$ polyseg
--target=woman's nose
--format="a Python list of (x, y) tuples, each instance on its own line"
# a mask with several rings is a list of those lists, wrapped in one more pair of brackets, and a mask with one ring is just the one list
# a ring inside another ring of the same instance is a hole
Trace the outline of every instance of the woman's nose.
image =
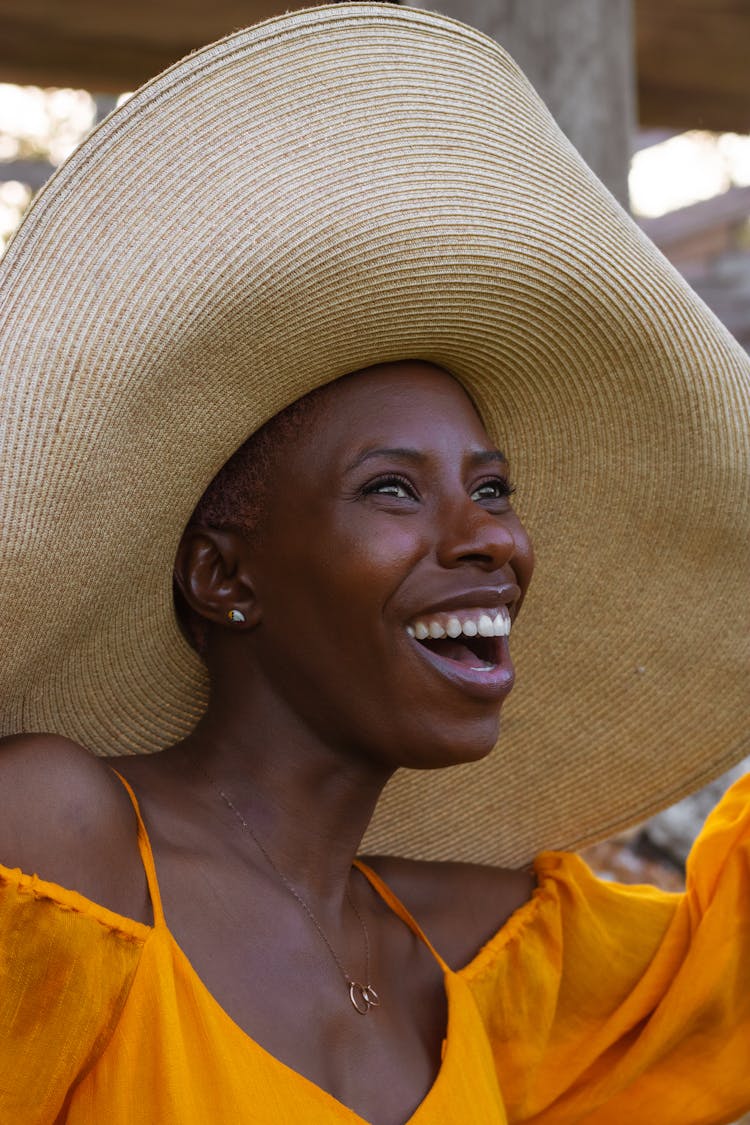
[(515, 555), (517, 547), (509, 513), (492, 513), (467, 497), (466, 504), (460, 503), (451, 512), (443, 511), (439, 517), (440, 529), (437, 554), (441, 565), (449, 567), (471, 564), (487, 570), (496, 570), (507, 564)]

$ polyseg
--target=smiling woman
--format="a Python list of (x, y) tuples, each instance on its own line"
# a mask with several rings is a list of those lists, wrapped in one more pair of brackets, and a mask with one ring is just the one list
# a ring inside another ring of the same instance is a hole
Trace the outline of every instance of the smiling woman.
[[(307, 428), (277, 445), (267, 471), (265, 504), (250, 535), (212, 522), (203, 500), (182, 539), (175, 576), (184, 601), (204, 622), (212, 622), (205, 652), (212, 684), (207, 713), (198, 729), (210, 729), (202, 755), (217, 741), (216, 722), (226, 724), (225, 694), (244, 701), (240, 725), (249, 729), (267, 711), (290, 714), (337, 752), (379, 765), (378, 790), (363, 806), (371, 810), (387, 776), (400, 766), (432, 768), (486, 756), (497, 742), (500, 705), (511, 689), (513, 675), (504, 623), (516, 615), (532, 574), (530, 539), (509, 503), (507, 469), (461, 386), (445, 372), (425, 363), (403, 362), (370, 369), (316, 391), (306, 410)], [(291, 732), (279, 731), (275, 740), (281, 747), (291, 744)], [(451, 621), (460, 625), (461, 640), (446, 637)], [(233, 609), (243, 616), (229, 632), (225, 624)], [(368, 820), (356, 827), (360, 840)]]
[(0, 730), (0, 1119), (28, 1125), (327, 1122), (380, 1125), (632, 1124), (720, 1125), (750, 1107), (748, 962), (750, 882), (750, 784), (740, 781), (713, 814), (691, 858), (686, 896), (602, 883), (568, 850), (645, 816), (742, 756), (746, 672), (741, 615), (746, 567), (748, 360), (578, 160), (517, 68), (496, 44), (445, 17), (385, 4), (347, 3), (290, 13), (197, 52), (136, 93), (89, 137), (36, 200), (0, 268), (3, 331)]

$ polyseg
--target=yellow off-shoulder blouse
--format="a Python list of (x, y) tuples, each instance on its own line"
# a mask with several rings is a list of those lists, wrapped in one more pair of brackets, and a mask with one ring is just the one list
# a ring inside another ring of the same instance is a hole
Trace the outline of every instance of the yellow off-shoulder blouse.
[[(685, 895), (601, 882), (575, 854), (543, 853), (536, 862), (538, 889), (466, 967), (455, 973), (443, 965), (449, 1013), (441, 1070), (407, 1125), (718, 1125), (732, 1121), (750, 1108), (750, 776), (734, 785), (708, 820), (690, 858)], [(202, 984), (165, 924), (149, 842), (138, 812), (140, 847), (154, 905), (154, 925), (140, 924), (36, 876), (0, 867), (0, 1122), (4, 1125), (176, 1125), (305, 1123), (309, 1125), (364, 1125), (361, 1117), (265, 1051), (236, 1025)], [(363, 869), (387, 902), (422, 937), (418, 926), (373, 872)]]

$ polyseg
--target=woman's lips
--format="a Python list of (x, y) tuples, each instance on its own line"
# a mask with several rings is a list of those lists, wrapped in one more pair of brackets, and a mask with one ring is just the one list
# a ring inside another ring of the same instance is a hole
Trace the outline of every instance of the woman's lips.
[(481, 699), (503, 699), (513, 687), (514, 673), (507, 638), (503, 636), (485, 640), (484, 644), (491, 646), (490, 659), (486, 659), (458, 641), (449, 639), (438, 641), (432, 640), (430, 647), (409, 634), (409, 641), (420, 657), (439, 675), (466, 693)]

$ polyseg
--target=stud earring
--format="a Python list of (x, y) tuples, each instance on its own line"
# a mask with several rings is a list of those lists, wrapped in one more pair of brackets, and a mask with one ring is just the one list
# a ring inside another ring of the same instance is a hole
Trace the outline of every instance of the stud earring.
[(240, 610), (234, 609), (230, 609), (227, 614), (228, 619), (233, 623), (244, 623), (246, 620), (245, 616)]

